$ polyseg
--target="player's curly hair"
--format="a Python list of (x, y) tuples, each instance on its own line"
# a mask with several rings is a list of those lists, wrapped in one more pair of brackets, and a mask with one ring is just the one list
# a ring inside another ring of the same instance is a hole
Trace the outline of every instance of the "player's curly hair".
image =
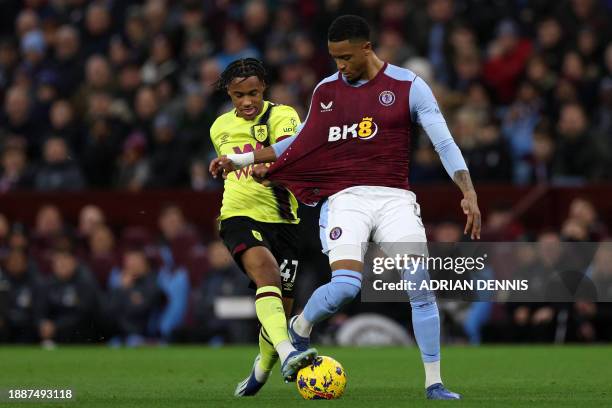
[(328, 32), (328, 41), (333, 42), (338, 42), (346, 40), (361, 40), (370, 41), (370, 27), (364, 18), (356, 15), (342, 15), (335, 19), (330, 26)]
[(214, 85), (219, 90), (226, 90), (234, 78), (243, 78), (245, 79), (252, 76), (256, 76), (260, 80), (265, 83), (266, 71), (264, 65), (260, 60), (253, 58), (245, 58), (231, 62), (221, 74), (219, 78)]

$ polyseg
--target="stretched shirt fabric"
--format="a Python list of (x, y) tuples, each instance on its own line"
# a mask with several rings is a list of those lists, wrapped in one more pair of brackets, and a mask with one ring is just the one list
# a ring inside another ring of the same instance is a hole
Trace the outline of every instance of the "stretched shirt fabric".
[[(258, 123), (271, 106), (268, 101), (264, 101), (262, 112), (251, 121), (237, 116), (234, 109), (218, 117), (210, 129), (210, 137), (218, 155), (223, 155), (250, 152), (264, 148), (267, 143), (275, 143), (294, 134), (296, 129), (300, 122), (299, 116), (292, 107), (284, 105), (275, 105), (270, 113), (267, 125)], [(261, 222), (280, 223), (298, 223), (297, 210), (298, 204), (296, 199), (291, 193), (281, 186), (265, 187), (253, 179), (251, 174), (253, 165), (228, 174), (224, 184), (223, 200), (219, 220), (237, 216), (245, 216)]]
[(269, 179), (286, 186), (305, 204), (313, 204), (335, 193), (350, 187), (369, 185), (409, 189), (408, 179), (411, 130), (413, 122), (421, 124), (427, 132), (438, 152), (446, 169), (452, 175), (458, 169), (467, 169), (459, 151), (450, 134), (433, 95), (425, 82), (409, 70), (386, 63), (372, 80), (354, 86), (347, 83), (339, 72), (318, 83), (314, 91), (308, 116), (293, 141), (282, 142), (278, 148), (274, 146), (278, 159), (270, 168)]

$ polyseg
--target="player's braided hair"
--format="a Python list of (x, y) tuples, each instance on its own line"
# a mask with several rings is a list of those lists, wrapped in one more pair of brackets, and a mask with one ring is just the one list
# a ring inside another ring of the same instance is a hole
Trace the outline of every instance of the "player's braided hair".
[(260, 80), (265, 83), (266, 70), (262, 62), (254, 58), (243, 58), (235, 61), (228, 65), (228, 66), (221, 74), (215, 85), (218, 90), (226, 90), (231, 82), (235, 78), (243, 78), (245, 79), (252, 76), (256, 76)]

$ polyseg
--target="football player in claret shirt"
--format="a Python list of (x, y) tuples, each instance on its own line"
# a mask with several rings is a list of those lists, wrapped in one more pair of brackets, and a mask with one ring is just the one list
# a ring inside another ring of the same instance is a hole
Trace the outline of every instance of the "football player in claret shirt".
[[(248, 396), (256, 394), (266, 381), (273, 366), (280, 357), (282, 377), (287, 381), (295, 381), (295, 374), (316, 356), (316, 350), (311, 348), (296, 350), (288, 338), (287, 319), (293, 305), (293, 289), (298, 266), (297, 231), (298, 223), (296, 198), (287, 190), (281, 186), (266, 187), (253, 179), (251, 165), (229, 175), (225, 178), (223, 199), (219, 219), (221, 237), (237, 263), (252, 281), (256, 289), (255, 309), (261, 326), (259, 337), (260, 352), (256, 358), (250, 375), (237, 385), (235, 396)], [(236, 154), (261, 149), (294, 134), (300, 121), (296, 111), (289, 106), (277, 105), (264, 100), (265, 82), (265, 68), (257, 59), (248, 58), (235, 61), (229, 65), (221, 75), (217, 83), (218, 88), (227, 91), (235, 108), (218, 117), (211, 127), (210, 137), (218, 155)]]
[[(379, 59), (373, 51), (368, 23), (362, 17), (347, 15), (336, 18), (328, 30), (328, 49), (339, 71), (322, 80), (314, 90), (308, 115), (295, 136), (256, 152), (233, 154), (213, 160), (209, 168), (214, 175), (221, 170), (229, 172), (254, 163), (276, 162), (270, 167), (258, 166), (253, 170), (256, 177), (288, 187), (299, 200), (307, 204), (323, 201), (319, 224), (323, 250), (328, 256), (332, 271), (331, 281), (315, 290), (301, 314), (290, 319), (289, 332), (293, 343), (299, 350), (309, 346), (309, 336), (313, 325), (329, 317), (357, 296), (361, 288), (365, 243), (372, 241), (378, 244), (405, 243), (402, 250), (409, 246), (423, 248), (426, 238), (419, 205), (409, 185), (409, 149), (413, 122), (421, 125), (431, 140), (447, 172), (464, 194), (460, 204), (467, 218), (465, 233), (470, 233), (472, 239), (480, 239), (481, 218), (476, 195), (466, 164), (450, 133), (429, 86), (412, 71), (389, 64)], [(409, 291), (414, 332), (425, 369), (425, 394), (428, 399), (459, 399), (460, 395), (450, 391), (443, 385), (440, 370), (440, 320), (434, 292), (426, 291)], [(419, 268), (414, 275), (407, 270), (403, 271), (405, 279), (420, 281), (428, 278), (427, 269)], [(415, 251), (407, 255), (421, 256), (422, 252)]]

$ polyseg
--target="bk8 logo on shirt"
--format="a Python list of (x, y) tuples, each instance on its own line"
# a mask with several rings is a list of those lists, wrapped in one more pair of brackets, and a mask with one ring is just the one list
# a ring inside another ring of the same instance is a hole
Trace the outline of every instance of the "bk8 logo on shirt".
[(372, 117), (364, 117), (360, 122), (349, 125), (337, 126), (333, 126), (329, 128), (328, 139), (329, 142), (333, 142), (341, 140), (346, 140), (349, 136), (352, 138), (357, 138), (363, 140), (367, 140), (372, 138), (377, 134), (378, 128), (377, 124), (374, 122)]

